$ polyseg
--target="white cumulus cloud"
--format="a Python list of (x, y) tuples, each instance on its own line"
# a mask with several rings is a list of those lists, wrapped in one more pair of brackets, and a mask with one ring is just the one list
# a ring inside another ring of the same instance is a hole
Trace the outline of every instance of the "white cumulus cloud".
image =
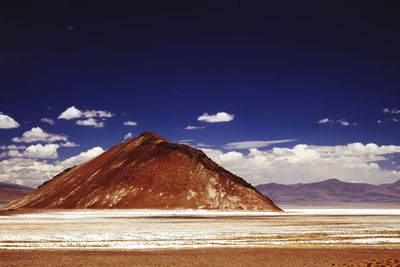
[(26, 148), (26, 149), (23, 156), (31, 158), (50, 159), (54, 159), (58, 157), (57, 149), (61, 146), (57, 144), (48, 144), (44, 145), (40, 144), (35, 144), (37, 145), (32, 145)]
[(63, 135), (54, 134), (45, 132), (39, 127), (33, 127), (32, 129), (23, 133), (22, 137), (16, 137), (12, 138), (12, 141), (17, 143), (22, 142), (28, 143), (37, 142), (45, 142), (50, 143), (58, 141), (67, 141), (67, 136)]
[(234, 173), (242, 177), (254, 185), (273, 182), (280, 183), (289, 183), (314, 182), (332, 178), (336, 178), (344, 181), (353, 182), (366, 182), (377, 184), (393, 182), (400, 179), (400, 172), (382, 168), (378, 163), (387, 160), (386, 156), (393, 153), (400, 153), (400, 146), (391, 145), (387, 146), (380, 146), (373, 144), (352, 143), (347, 145), (329, 146), (316, 146), (301, 144), (288, 148), (281, 148), (275, 147), (271, 149), (263, 151), (254, 148), (250, 149), (248, 153), (233, 151), (224, 152), (220, 150), (203, 148), (202, 150), (215, 161)]
[(100, 155), (100, 154), (104, 152), (104, 150), (100, 147), (95, 147), (83, 152), (82, 152), (78, 155), (71, 157), (60, 162), (58, 163), (61, 165), (65, 167), (65, 168), (81, 164), (87, 161)]
[(11, 117), (0, 112), (0, 129), (9, 129), (16, 128), (20, 127), (20, 124), (15, 120)]
[(35, 187), (39, 185), (45, 181), (50, 179), (63, 170), (64, 166), (51, 164), (46, 161), (42, 160), (27, 158), (18, 158), (16, 157), (0, 161), (0, 181), (7, 183), (14, 183), (29, 186)]
[(224, 112), (219, 112), (215, 114), (211, 114), (205, 113), (203, 115), (199, 116), (197, 120), (200, 121), (211, 123), (224, 122), (228, 122), (233, 120), (235, 116), (235, 115)]
[(62, 147), (77, 147), (80, 145), (73, 142), (68, 141), (60, 144)]
[(101, 154), (104, 150), (100, 147), (95, 147), (77, 155), (64, 160), (51, 163), (44, 159), (20, 157), (19, 156), (2, 160), (0, 162), (0, 182), (15, 183), (35, 187), (52, 178), (67, 168), (71, 167), (78, 164), (81, 164)]
[(110, 118), (114, 116), (114, 114), (108, 111), (100, 110), (87, 110), (83, 111), (79, 109), (74, 106), (71, 106), (61, 113), (58, 117), (58, 119), (63, 119), (67, 120), (83, 118)]
[(18, 150), (10, 150), (3, 156), (14, 157), (24, 157), (24, 154), (22, 153)]
[(78, 109), (74, 106), (71, 106), (61, 113), (58, 117), (58, 119), (63, 119), (68, 120), (80, 118), (82, 115), (82, 111)]

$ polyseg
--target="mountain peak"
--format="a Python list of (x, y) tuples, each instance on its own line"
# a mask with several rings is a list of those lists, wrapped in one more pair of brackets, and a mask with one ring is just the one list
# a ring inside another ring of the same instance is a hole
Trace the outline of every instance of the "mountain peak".
[(328, 179), (321, 182), (323, 183), (344, 183), (338, 179), (334, 178), (330, 178), (332, 179)]
[(153, 132), (145, 132), (135, 138), (112, 147), (94, 159), (63, 172), (41, 186), (36, 190), (22, 199), (5, 206), (9, 208), (38, 208), (57, 209), (61, 208), (74, 209), (90, 208), (99, 209), (109, 208), (166, 209), (215, 209), (236, 210), (240, 209), (249, 210), (281, 210), (274, 203), (241, 178), (229, 172), (206, 156), (203, 152), (185, 145), (172, 143)]
[(139, 135), (139, 137), (154, 138), (163, 138), (161, 137), (157, 134), (156, 133), (151, 131), (146, 131), (148, 132), (143, 132), (143, 133)]
[(169, 142), (168, 140), (160, 136), (154, 132), (148, 131), (149, 132), (144, 132), (137, 137), (137, 138), (131, 140), (139, 141), (139, 143), (152, 143)]

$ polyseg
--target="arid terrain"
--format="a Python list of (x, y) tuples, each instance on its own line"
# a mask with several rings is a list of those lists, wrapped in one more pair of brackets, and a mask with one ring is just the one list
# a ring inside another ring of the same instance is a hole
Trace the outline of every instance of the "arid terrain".
[[(185, 145), (172, 143), (153, 133), (146, 132), (134, 139), (128, 140), (113, 147), (90, 161), (66, 170), (21, 198), (6, 205), (0, 211), (0, 266), (147, 266), (371, 266), (400, 266), (400, 210), (396, 203), (391, 205), (354, 207), (334, 206), (313, 207), (305, 205), (278, 207), (268, 196), (289, 196), (288, 192), (281, 193), (276, 189), (266, 193), (260, 188), (263, 195), (243, 179), (229, 172), (214, 162), (201, 151)], [(329, 190), (333, 191), (335, 185), (340, 194), (361, 190), (348, 190), (349, 185), (333, 180), (328, 183)], [(308, 189), (302, 192), (315, 203), (312, 192)], [(396, 197), (398, 189), (385, 189), (387, 191)], [(323, 192), (317, 183), (317, 189)]]
[(96, 266), (100, 264), (108, 266), (146, 265), (183, 266), (225, 265), (236, 266), (398, 266), (400, 258), (400, 209), (377, 209), (291, 209), (284, 212), (227, 211), (161, 210), (98, 210), (48, 211), (4, 215), (0, 217), (0, 266), (72, 266)]
[[(263, 195), (243, 179), (229, 172), (214, 162), (201, 151), (185, 145), (172, 143), (153, 133), (147, 132), (134, 139), (128, 140), (113, 147), (90, 161), (65, 170), (23, 197), (8, 204), (0, 210), (0, 266), (128, 266), (132, 265), (187, 266), (356, 266), (400, 266), (400, 210), (396, 205), (355, 208), (338, 206), (312, 207), (303, 205), (279, 207), (267, 196), (289, 195), (275, 190)], [(343, 194), (343, 185), (338, 190)]]
[(0, 266), (91, 266), (214, 266), (280, 266), (284, 267), (293, 266), (322, 266), (326, 267), (339, 266), (369, 266), (373, 267), (390, 266), (399, 266), (400, 262), (399, 249), (341, 248), (266, 248), (220, 248), (149, 250), (110, 250), (106, 251), (92, 250), (9, 250), (0, 250)]

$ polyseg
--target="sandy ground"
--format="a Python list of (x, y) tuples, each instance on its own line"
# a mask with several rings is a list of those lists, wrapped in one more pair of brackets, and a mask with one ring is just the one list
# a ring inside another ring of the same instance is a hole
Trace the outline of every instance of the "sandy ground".
[(214, 248), (207, 249), (167, 250), (150, 250), (143, 251), (128, 250), (124, 251), (74, 250), (0, 250), (0, 266), (124, 266), (400, 266), (400, 249), (342, 248)]

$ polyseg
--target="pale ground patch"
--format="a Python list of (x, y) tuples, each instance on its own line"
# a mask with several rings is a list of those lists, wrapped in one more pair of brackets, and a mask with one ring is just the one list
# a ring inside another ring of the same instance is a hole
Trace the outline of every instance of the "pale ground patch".
[(241, 247), (296, 246), (334, 245), (355, 246), (391, 246), (400, 247), (400, 209), (298, 209), (294, 208), (281, 212), (223, 211), (191, 210), (85, 210), (41, 212), (14, 215), (10, 216), (0, 216), (0, 248), (70, 248), (129, 249), (179, 248), (208, 247)]

